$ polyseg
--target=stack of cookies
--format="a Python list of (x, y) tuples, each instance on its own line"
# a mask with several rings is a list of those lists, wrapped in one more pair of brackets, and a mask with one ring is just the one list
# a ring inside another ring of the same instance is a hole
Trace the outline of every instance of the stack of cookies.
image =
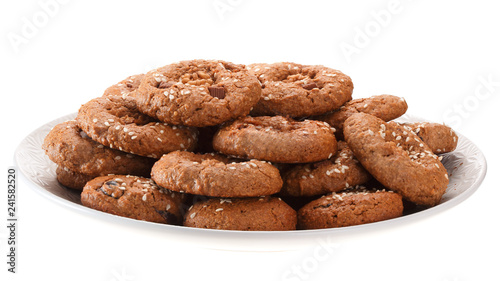
[(353, 84), (350, 78), (341, 72), (327, 67), (285, 63), (241, 65), (223, 61), (192, 60), (175, 63), (138, 75), (131, 76), (105, 90), (104, 94), (82, 105), (75, 119), (56, 125), (45, 138), (43, 146), (49, 158), (58, 165), (57, 178), (62, 185), (80, 191), (82, 204), (100, 211), (140, 220), (193, 227), (232, 230), (286, 230), (340, 227), (380, 221), (401, 216), (407, 206), (432, 206), (438, 204), (448, 185), (448, 175), (437, 154), (453, 151), (457, 144), (457, 136), (448, 126), (431, 123), (400, 124), (390, 121), (404, 114), (408, 108), (405, 100), (396, 96), (384, 95), (352, 100)]

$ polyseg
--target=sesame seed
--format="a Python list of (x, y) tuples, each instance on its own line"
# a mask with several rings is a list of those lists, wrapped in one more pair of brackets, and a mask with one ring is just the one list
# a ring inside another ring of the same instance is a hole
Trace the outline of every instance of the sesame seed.
[(190, 216), (191, 220), (192, 219), (196, 216), (196, 214), (194, 211)]
[(401, 136), (397, 136), (396, 139), (397, 140), (401, 140), (403, 138)]
[(107, 126), (110, 126), (110, 123), (107, 121), (103, 123)]
[(423, 143), (420, 143), (419, 146), (422, 147), (424, 146)]
[(132, 140), (137, 138), (137, 136), (132, 136), (131, 138)]
[(304, 175), (300, 178), (305, 179), (306, 179), (308, 178)]
[(147, 199), (147, 194), (144, 194), (142, 198), (143, 201), (146, 201)]
[(219, 208), (214, 211), (218, 212), (223, 211), (223, 208)]
[(445, 174), (446, 179), (450, 179), (449, 178), (448, 174)]
[(162, 142), (162, 139), (158, 137), (157, 140), (161, 142)]
[(96, 118), (94, 118), (93, 121), (95, 123), (99, 120)]
[(115, 159), (116, 160), (120, 160), (122, 158), (120, 156), (116, 156)]

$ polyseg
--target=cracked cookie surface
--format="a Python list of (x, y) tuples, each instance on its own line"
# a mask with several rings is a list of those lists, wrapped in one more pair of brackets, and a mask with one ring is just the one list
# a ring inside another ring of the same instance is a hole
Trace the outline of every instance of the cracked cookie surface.
[(223, 61), (191, 60), (168, 65), (149, 72), (145, 76), (141, 84), (135, 93), (139, 108), (142, 112), (169, 124), (199, 127), (213, 126), (238, 117), (247, 115), (251, 109), (258, 101), (261, 91), (259, 81), (247, 71), (246, 66)]
[(303, 117), (323, 114), (338, 108), (351, 99), (353, 88), (353, 84), (350, 77), (337, 70), (318, 65), (303, 65), (295, 63), (282, 62), (278, 63), (268, 64), (263, 63), (248, 65), (249, 71), (258, 78), (262, 86), (262, 92), (259, 101), (252, 110), (251, 115), (280, 115), (294, 117)]

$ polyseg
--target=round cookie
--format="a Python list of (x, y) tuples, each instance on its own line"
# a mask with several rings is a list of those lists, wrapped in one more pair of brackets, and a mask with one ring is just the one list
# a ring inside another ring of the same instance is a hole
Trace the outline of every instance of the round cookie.
[(182, 205), (184, 200), (182, 195), (157, 186), (151, 179), (133, 176), (117, 175), (110, 175), (95, 178), (86, 184), (81, 195), (81, 201), (84, 206), (111, 214), (135, 219), (168, 224), (181, 224), (183, 212)]
[(364, 187), (358, 186), (342, 192), (334, 193), (324, 196), (309, 203), (302, 207), (298, 212), (298, 229), (317, 229), (343, 227), (363, 224), (387, 220), (401, 216), (403, 212), (403, 201), (401, 195), (391, 191), (367, 189)]
[(238, 117), (247, 115), (251, 109), (258, 101), (261, 91), (259, 81), (248, 72), (245, 66), (223, 61), (193, 60), (171, 64), (147, 73), (135, 94), (140, 110), (144, 113), (170, 124), (200, 127), (216, 125)]
[(448, 185), (448, 176), (447, 171), (438, 158), (422, 140), (414, 133), (403, 126), (393, 122), (388, 123), (372, 115), (364, 113), (355, 113), (344, 122), (344, 135), (349, 146), (358, 160), (373, 177), (388, 188), (401, 194), (404, 198), (417, 204), (431, 206), (438, 204)]
[(449, 127), (443, 124), (434, 123), (428, 122), (419, 122), (415, 123), (408, 123), (404, 124), (416, 134), (428, 145), (432, 152), (437, 154), (454, 151), (456, 149), (458, 141), (458, 137), (456, 133)]
[(268, 116), (252, 117), (248, 116), (224, 125), (215, 135), (213, 141), (213, 145), (214, 149), (224, 154), (244, 158), (264, 160), (279, 163), (303, 163), (320, 161), (327, 159), (335, 154), (337, 150), (337, 143), (333, 133), (334, 129), (324, 122), (308, 120), (300, 121), (296, 121), (290, 118), (279, 116)]
[(233, 198), (229, 199), (217, 198), (210, 199), (204, 202), (198, 202), (193, 205), (185, 215), (184, 226), (202, 228), (232, 230), (257, 231), (272, 231), (295, 230), (297, 221), (296, 211), (279, 198), (266, 196), (258, 198)]
[(217, 197), (250, 197), (274, 194), (280, 191), (282, 185), (282, 181), (278, 169), (266, 162), (256, 160), (252, 160), (243, 162), (232, 162), (227, 158), (221, 155), (211, 154), (196, 154), (189, 152), (176, 151), (165, 155), (153, 165), (151, 175), (152, 179), (159, 185), (174, 191), (183, 192), (193, 194)]
[(280, 115), (294, 117), (303, 117), (323, 114), (339, 108), (343, 104), (351, 99), (353, 88), (353, 84), (350, 77), (337, 70), (318, 65), (303, 65), (294, 63), (280, 62), (281, 63), (266, 64), (262, 63), (249, 65), (249, 70), (258, 78), (262, 85), (262, 93), (259, 102), (254, 107), (251, 114), (255, 116), (260, 115)]
[(285, 172), (282, 176), (284, 183), (279, 195), (288, 196), (312, 196), (326, 194), (331, 192), (335, 192), (354, 186), (366, 183), (371, 177), (369, 173), (363, 168), (355, 158), (351, 150), (344, 141), (338, 141), (338, 152), (332, 158), (320, 162), (297, 165)]
[(80, 127), (94, 140), (106, 146), (134, 154), (155, 158), (159, 158), (164, 154), (177, 150), (193, 150), (196, 145), (198, 132), (196, 128), (192, 128), (181, 126), (173, 126), (165, 123), (161, 123), (154, 119), (139, 112), (134, 99), (117, 96), (109, 96), (95, 98), (81, 106), (76, 119)]
[(378, 95), (372, 97), (356, 99), (350, 101), (346, 103), (339, 109), (330, 113), (321, 116), (317, 116), (315, 119), (326, 122), (336, 129), (335, 136), (336, 134), (337, 139), (343, 139), (343, 128), (345, 120), (353, 114), (361, 112), (373, 115), (385, 121), (389, 121), (397, 118), (401, 116), (406, 112), (408, 105), (404, 99), (396, 96), (388, 95)]
[(68, 168), (64, 167), (58, 165), (56, 169), (56, 177), (58, 182), (63, 185), (69, 188), (81, 191), (87, 182), (93, 179), (94, 177), (95, 176), (91, 176), (69, 170)]
[(48, 134), (44, 139), (43, 148), (50, 159), (57, 164), (66, 168), (74, 172), (84, 174), (90, 176), (98, 176), (112, 174), (128, 174), (142, 176), (148, 176), (154, 163), (153, 159), (139, 156), (112, 149), (105, 146), (94, 141), (83, 132), (78, 126), (76, 120), (71, 120), (56, 125)]
[(103, 94), (104, 97), (111, 96), (121, 96), (126, 97), (133, 94), (134, 92), (139, 86), (141, 82), (145, 75), (143, 74), (140, 74), (136, 75), (130, 76), (123, 80), (118, 83), (111, 86), (106, 89)]

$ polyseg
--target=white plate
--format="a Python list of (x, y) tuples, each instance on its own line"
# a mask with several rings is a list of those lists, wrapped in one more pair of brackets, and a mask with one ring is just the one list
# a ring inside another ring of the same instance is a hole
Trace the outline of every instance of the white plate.
[[(273, 232), (269, 231), (257, 231), (253, 232), (201, 229), (160, 224), (136, 220), (117, 216), (94, 210), (81, 205), (79, 193), (64, 187), (57, 182), (55, 172), (56, 166), (45, 154), (41, 147), (44, 139), (53, 126), (64, 121), (72, 119), (77, 115), (73, 113), (50, 122), (29, 134), (20, 144), (15, 153), (15, 162), (22, 174), (32, 188), (48, 199), (76, 211), (123, 226), (145, 230), (144, 235), (153, 234), (165, 235), (169, 239), (174, 239), (194, 245), (209, 248), (229, 250), (274, 251), (295, 249), (319, 241), (330, 241), (346, 235), (350, 237), (356, 234), (390, 229), (419, 219), (425, 218), (455, 206), (470, 196), (480, 185), (486, 175), (486, 159), (477, 146), (460, 134), (457, 149), (453, 152), (445, 154), (442, 161), (450, 175), (448, 188), (441, 201), (437, 206), (429, 208), (391, 220), (355, 226), (331, 229), (290, 231)], [(403, 122), (423, 121), (422, 119), (405, 115), (397, 120)]]

